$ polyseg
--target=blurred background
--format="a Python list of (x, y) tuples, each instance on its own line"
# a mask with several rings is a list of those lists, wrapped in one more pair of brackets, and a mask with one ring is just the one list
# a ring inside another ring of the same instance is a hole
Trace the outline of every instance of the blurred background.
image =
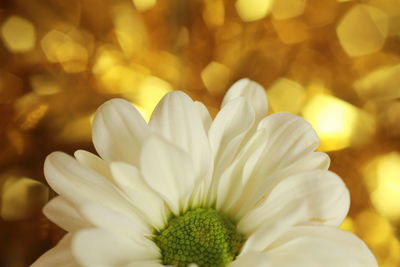
[(351, 191), (352, 205), (349, 215), (342, 227), (355, 233), (365, 240), (377, 257), (381, 266), (388, 267), (400, 266), (399, 226), (400, 222), (400, 0), (372, 0), (356, 1), (334, 0), (126, 0), (0, 0), (0, 266), (13, 267), (28, 266), (41, 254), (55, 244), (64, 233), (41, 214), (41, 208), (55, 194), (47, 186), (43, 176), (43, 163), (46, 155), (57, 149), (72, 154), (78, 148), (94, 151), (91, 141), (91, 120), (97, 107), (107, 99), (121, 97), (130, 100), (147, 119), (155, 105), (163, 95), (172, 90), (183, 90), (193, 98), (204, 102), (214, 116), (218, 110), (223, 94), (232, 83), (242, 77), (254, 79), (266, 88), (272, 112), (287, 111), (301, 115), (313, 125), (321, 137), (321, 151), (328, 152), (332, 160), (332, 170), (341, 176)]

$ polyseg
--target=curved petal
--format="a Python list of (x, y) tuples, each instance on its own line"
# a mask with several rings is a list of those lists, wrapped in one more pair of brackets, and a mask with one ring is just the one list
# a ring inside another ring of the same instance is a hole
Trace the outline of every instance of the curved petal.
[[(309, 123), (300, 117), (287, 113), (276, 113), (267, 117), (260, 122), (258, 129), (264, 129), (267, 134), (266, 140), (259, 145), (263, 147), (263, 150), (253, 154), (249, 158), (243, 171), (243, 178), (245, 186), (244, 193), (240, 201), (241, 205), (239, 214), (241, 215), (253, 206), (261, 199), (281, 180), (290, 175), (299, 171), (309, 170), (327, 167), (326, 161), (327, 157), (319, 153), (310, 156), (319, 145), (319, 138)], [(314, 157), (315, 156), (322, 159), (314, 161), (307, 157)], [(306, 157), (309, 160), (305, 161)], [(323, 158), (323, 163), (320, 162)]]
[(349, 193), (341, 178), (329, 171), (316, 170), (301, 173), (291, 176), (282, 181), (271, 191), (266, 200), (261, 203), (242, 218), (237, 227), (244, 233), (250, 233), (254, 231), (264, 223), (270, 221), (280, 221), (282, 216), (289, 216), (289, 214), (280, 214), (280, 211), (291, 206), (294, 211), (304, 207), (302, 214), (294, 223), (315, 223), (332, 226), (340, 226), (348, 211), (350, 203)]
[(184, 208), (187, 207), (189, 198), (193, 190), (196, 180), (191, 159), (184, 151), (162, 139), (154, 136), (152, 136), (144, 143), (141, 158), (141, 170), (144, 178), (149, 186), (162, 197), (169, 206), (172, 212), (176, 215)]
[(77, 232), (72, 239), (72, 253), (78, 262), (83, 266), (91, 267), (108, 266), (118, 266), (125, 265), (131, 262), (143, 260), (152, 260), (156, 261), (160, 256), (159, 251), (155, 251), (152, 247), (145, 246), (121, 235), (116, 235), (103, 229), (97, 228), (92, 229), (87, 229)]
[(272, 244), (269, 249), (268, 253), (274, 265), (279, 266), (323, 266), (334, 267), (338, 266), (349, 267), (376, 267), (378, 266), (375, 258), (364, 242), (354, 235), (350, 233), (333, 227), (315, 226), (299, 226), (293, 228), (285, 233), (282, 237)]
[(141, 176), (138, 169), (131, 165), (120, 162), (113, 162), (111, 165), (111, 171), (113, 175), (113, 179), (115, 182), (126, 195), (130, 199), (132, 200), (132, 204), (138, 209), (149, 224), (157, 229), (162, 228), (165, 224), (168, 216), (164, 202), (157, 193), (154, 192), (144, 180)]
[(218, 113), (209, 130), (209, 140), (214, 156), (214, 165), (215, 165), (213, 182), (211, 195), (210, 202), (214, 202), (217, 187), (222, 174), (232, 162), (237, 154), (239, 153), (241, 145), (246, 136), (253, 126), (255, 121), (254, 112), (247, 102), (243, 97), (239, 97), (230, 102)]
[(212, 121), (211, 115), (210, 114), (206, 106), (202, 103), (198, 101), (196, 101), (194, 102), (198, 110), (202, 120), (203, 126), (207, 133), (211, 125)]
[(241, 267), (245, 266), (258, 267), (266, 267), (271, 266), (270, 260), (269, 259), (266, 253), (246, 253), (248, 254), (241, 255), (237, 257), (234, 261), (229, 264), (228, 263), (228, 267)]
[(149, 239), (144, 240), (145, 236), (151, 235), (150, 227), (146, 223), (143, 219), (133, 212), (128, 216), (105, 207), (100, 204), (96, 203), (91, 203), (85, 204), (80, 208), (81, 215), (94, 226), (101, 228), (113, 233), (127, 237), (138, 242), (142, 242), (146, 243), (151, 242)]
[(70, 249), (72, 236), (71, 234), (66, 234), (59, 242), (56, 246), (45, 253), (36, 260), (30, 267), (55, 267), (53, 266), (62, 267), (78, 267), (80, 266), (74, 259)]
[(106, 178), (86, 167), (80, 164), (72, 157), (64, 153), (58, 152), (54, 152), (46, 158), (44, 166), (44, 171), (46, 179), (49, 184), (55, 191), (69, 202), (77, 206), (87, 202), (98, 202), (113, 208), (114, 209), (128, 214), (132, 211), (132, 207), (129, 202), (119, 192), (117, 187)]
[(75, 208), (68, 202), (64, 198), (57, 196), (48, 202), (43, 209), (43, 213), (54, 223), (68, 232), (72, 232), (89, 226), (90, 224), (83, 218), (80, 215)]
[(79, 150), (75, 151), (74, 156), (79, 163), (93, 170), (107, 178), (111, 178), (110, 168), (109, 167), (107, 163), (96, 155), (84, 150)]
[(246, 78), (244, 78), (234, 83), (226, 93), (222, 102), (221, 107), (222, 108), (228, 103), (238, 97), (243, 97), (247, 100), (250, 105), (254, 110), (256, 119), (258, 121), (267, 115), (268, 107), (267, 96), (264, 89), (261, 85), (256, 82)]
[(211, 157), (209, 144), (203, 123), (204, 113), (200, 112), (198, 104), (195, 104), (184, 92), (174, 91), (166, 95), (155, 108), (150, 120), (149, 125), (154, 132), (158, 135), (160, 135), (173, 144), (188, 153), (193, 162), (193, 167), (197, 177), (201, 177), (202, 179), (208, 175), (211, 167)]
[(139, 161), (140, 150), (143, 139), (148, 136), (149, 130), (146, 123), (138, 111), (128, 101), (121, 99), (113, 99), (106, 102), (98, 108), (93, 123), (93, 128), (92, 132), (94, 145), (97, 151), (102, 158), (108, 161), (122, 161), (137, 165)]

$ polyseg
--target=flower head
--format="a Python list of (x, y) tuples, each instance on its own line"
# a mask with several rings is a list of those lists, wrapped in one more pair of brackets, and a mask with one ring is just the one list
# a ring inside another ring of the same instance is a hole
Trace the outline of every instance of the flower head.
[(148, 124), (130, 103), (121, 99), (109, 100), (98, 109), (93, 123), (93, 141), (99, 156), (78, 149), (72, 157), (60, 152), (50, 154), (45, 163), (45, 175), (49, 184), (59, 195), (46, 205), (44, 212), (48, 218), (68, 232), (58, 245), (38, 259), (32, 266), (94, 266), (152, 267), (165, 265), (210, 267), (217, 266), (335, 266), (377, 266), (376, 260), (364, 243), (353, 234), (338, 229), (349, 209), (349, 193), (342, 180), (328, 169), (330, 161), (326, 153), (314, 152), (319, 145), (318, 137), (310, 125), (300, 117), (285, 113), (277, 113), (267, 116), (267, 100), (263, 88), (253, 81), (242, 79), (233, 85), (224, 97), (220, 111), (213, 120), (204, 105), (177, 91), (168, 94), (158, 104)]

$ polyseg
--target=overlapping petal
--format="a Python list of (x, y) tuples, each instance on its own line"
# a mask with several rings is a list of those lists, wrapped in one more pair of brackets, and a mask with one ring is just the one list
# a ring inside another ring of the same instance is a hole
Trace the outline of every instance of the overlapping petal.
[(58, 243), (56, 246), (45, 253), (34, 262), (30, 267), (55, 267), (53, 266), (62, 267), (80, 267), (77, 261), (73, 258), (70, 247), (71, 247), (72, 234), (66, 234)]
[(106, 102), (97, 110), (93, 123), (92, 137), (94, 145), (98, 153), (104, 160), (111, 161), (123, 161), (135, 165), (137, 165), (139, 161), (141, 145), (146, 136), (148, 136), (149, 132), (148, 126), (138, 111), (128, 101), (121, 99), (113, 99)]
[(196, 176), (203, 179), (207, 177), (212, 167), (212, 160), (209, 145), (205, 128), (209, 122), (206, 111), (201, 105), (195, 103), (185, 94), (178, 91), (167, 94), (156, 107), (151, 117), (149, 124), (153, 132), (163, 137), (171, 143), (185, 151), (191, 159)]
[(338, 266), (349, 267), (376, 267), (377, 263), (375, 258), (364, 242), (353, 234), (333, 227), (315, 226), (298, 226), (291, 229), (282, 235), (280, 239), (273, 243), (269, 249), (268, 254), (274, 266), (319, 266), (323, 266), (334, 267)]
[(90, 267), (95, 267), (122, 266), (134, 261), (151, 260), (156, 261), (159, 255), (158, 251), (154, 251), (152, 247), (146, 246), (133, 240), (123, 236), (114, 234), (106, 230), (99, 228), (94, 228), (92, 229), (87, 229), (77, 232), (73, 237), (71, 246), (73, 255), (81, 266)]
[(180, 213), (184, 207), (187, 207), (189, 198), (197, 181), (191, 158), (186, 152), (158, 137), (154, 136), (148, 139), (144, 144), (141, 159), (141, 171), (145, 180), (149, 186), (161, 196), (168, 205), (173, 213), (176, 215)]
[(60, 196), (57, 196), (47, 203), (43, 210), (43, 212), (46, 216), (48, 218), (54, 223), (68, 232), (73, 232), (83, 228), (89, 227), (90, 225), (79, 213), (73, 205)]

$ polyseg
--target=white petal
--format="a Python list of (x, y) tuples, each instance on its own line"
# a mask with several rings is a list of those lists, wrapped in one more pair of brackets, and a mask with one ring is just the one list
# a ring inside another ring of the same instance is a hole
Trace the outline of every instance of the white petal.
[(241, 255), (228, 265), (228, 267), (266, 267), (271, 266), (270, 261), (266, 253), (250, 253), (242, 255)]
[(210, 114), (206, 106), (202, 103), (198, 101), (196, 101), (194, 102), (197, 108), (202, 120), (203, 124), (203, 126), (206, 132), (208, 132), (209, 129), (212, 122), (212, 119)]
[(165, 225), (167, 218), (167, 213), (164, 201), (160, 197), (160, 196), (151, 189), (141, 176), (137, 168), (128, 164), (120, 162), (113, 162), (111, 165), (111, 170), (113, 175), (113, 179), (115, 182), (127, 196), (128, 198), (132, 200), (132, 204), (137, 208), (146, 219), (149, 224), (157, 229), (159, 229)]
[(172, 212), (176, 215), (188, 204), (187, 202), (193, 190), (196, 181), (192, 163), (189, 156), (184, 151), (160, 138), (153, 136), (146, 141), (143, 147), (141, 158), (141, 170), (146, 181), (151, 187), (155, 191), (161, 195), (161, 196), (169, 206)]
[(276, 214), (276, 218), (266, 221), (256, 229), (252, 232), (245, 232), (247, 229), (243, 226), (247, 226), (242, 223), (238, 228), (238, 230), (246, 235), (247, 239), (242, 248), (240, 253), (262, 252), (264, 249), (292, 227), (299, 219), (303, 213), (305, 208), (304, 206), (296, 207), (290, 206), (285, 207)]
[(58, 152), (54, 152), (46, 158), (44, 166), (44, 172), (48, 183), (56, 192), (74, 205), (78, 206), (86, 202), (98, 202), (122, 212), (131, 213), (132, 207), (127, 200), (122, 197), (115, 185), (111, 183), (108, 179), (78, 163), (75, 159), (64, 153)]
[(140, 114), (129, 102), (122, 99), (113, 99), (100, 106), (96, 113), (93, 123), (93, 128), (92, 132), (94, 145), (97, 151), (102, 158), (108, 161), (124, 161), (136, 165), (138, 164), (141, 145), (143, 139), (147, 136), (149, 131), (146, 123)]
[(160, 257), (159, 253), (155, 253), (153, 249), (136, 242), (126, 237), (120, 236), (99, 228), (91, 229), (82, 230), (75, 234), (72, 241), (72, 252), (76, 259), (81, 265), (89, 267), (110, 266), (116, 266), (125, 265), (131, 262), (143, 260), (156, 260)]
[(243, 138), (254, 123), (254, 113), (244, 98), (240, 97), (228, 103), (217, 115), (210, 128), (209, 133), (210, 144), (216, 161), (219, 168), (220, 161), (224, 162), (224, 158), (228, 158), (225, 161), (233, 158)]
[(354, 235), (348, 232), (331, 227), (299, 226), (293, 228), (289, 231), (272, 245), (268, 253), (273, 263), (277, 266), (321, 266), (334, 267), (338, 266), (349, 267), (376, 267), (377, 263), (375, 258), (364, 242)]
[[(215, 162), (214, 179), (212, 188), (216, 188), (218, 184), (218, 181), (222, 174), (230, 164), (240, 150), (240, 147), (248, 132), (251, 130), (254, 123), (254, 112), (243, 97), (239, 97), (228, 103), (217, 115), (210, 128), (209, 133), (210, 144), (214, 155)], [(216, 192), (213, 192), (210, 201), (213, 202), (214, 200)]]
[[(340, 226), (348, 211), (350, 202), (349, 193), (344, 183), (338, 176), (331, 172), (318, 170), (296, 174), (287, 178), (278, 184), (272, 191), (265, 201), (245, 215), (238, 225), (242, 232), (246, 233), (250, 233), (258, 227), (266, 222), (275, 220), (279, 222), (280, 218), (277, 214), (282, 210), (288, 207), (293, 207), (293, 211), (301, 207), (305, 207), (302, 214), (295, 223), (316, 223), (333, 226)], [(290, 214), (284, 214), (280, 216), (287, 216)]]
[(138, 241), (142, 241), (145, 235), (151, 235), (150, 228), (143, 219), (133, 212), (131, 214), (127, 215), (117, 212), (105, 207), (98, 203), (92, 203), (88, 204), (84, 204), (80, 209), (82, 216), (94, 226), (105, 229), (110, 232), (120, 235), (125, 236), (131, 239)]
[(268, 109), (267, 96), (264, 89), (261, 85), (254, 81), (245, 78), (238, 81), (232, 85), (225, 95), (222, 102), (221, 109), (228, 103), (238, 97), (245, 97), (252, 108), (254, 109), (256, 118), (257, 121), (266, 116)]
[(80, 215), (75, 208), (71, 204), (61, 197), (58, 196), (49, 201), (44, 208), (43, 212), (46, 216), (48, 218), (54, 223), (68, 232), (72, 232), (89, 226), (90, 224), (83, 218)]
[(45, 253), (36, 260), (30, 267), (55, 267), (53, 266), (62, 267), (79, 267), (79, 265), (74, 259), (70, 249), (72, 234), (66, 234), (59, 242), (56, 246)]
[(108, 165), (104, 160), (93, 154), (87, 151), (83, 150), (77, 150), (74, 154), (75, 157), (78, 162), (83, 165), (93, 170), (107, 178), (110, 178), (111, 176), (110, 170)]
[[(276, 113), (267, 117), (260, 122), (258, 129), (264, 129), (267, 133), (267, 141), (260, 144), (263, 147), (263, 151), (254, 154), (249, 158), (244, 170), (244, 178), (246, 185), (242, 198), (240, 214), (253, 206), (273, 188), (277, 182), (291, 174), (304, 170), (326, 167), (326, 157), (323, 157), (324, 164), (321, 164), (320, 160), (316, 161), (310, 160), (304, 161), (305, 158), (310, 157), (310, 153), (318, 147), (319, 143), (319, 139), (309, 123), (300, 117), (286, 113)], [(322, 154), (317, 155), (319, 158)]]
[(184, 92), (175, 91), (168, 94), (162, 99), (153, 112), (149, 125), (156, 134), (160, 135), (173, 144), (188, 153), (193, 162), (193, 167), (197, 177), (201, 177), (203, 179), (208, 173), (210, 169), (211, 159), (209, 144), (203, 123), (204, 114), (200, 113), (198, 105), (193, 102)]

